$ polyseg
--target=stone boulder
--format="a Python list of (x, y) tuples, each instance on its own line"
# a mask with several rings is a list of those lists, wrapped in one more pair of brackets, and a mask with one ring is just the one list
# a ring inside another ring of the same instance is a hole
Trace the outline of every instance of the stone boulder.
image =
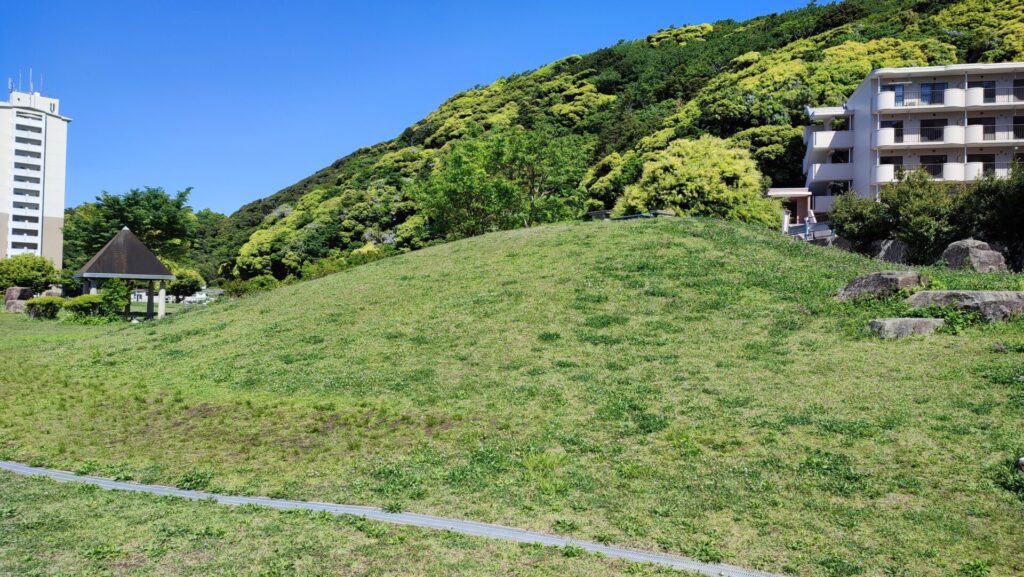
[(897, 293), (901, 290), (914, 288), (923, 286), (926, 282), (927, 278), (914, 271), (886, 271), (877, 272), (855, 278), (840, 290), (836, 298), (841, 301), (849, 300), (863, 296), (878, 298)]
[(991, 248), (988, 243), (973, 239), (966, 239), (951, 243), (944, 251), (942, 255), (943, 262), (951, 269), (966, 269), (981, 272), (1004, 272), (1008, 270), (1003, 254)]
[(8, 287), (5, 292), (4, 308), (7, 313), (18, 313), (23, 311), (25, 307), (25, 302), (33, 297), (33, 293), (30, 288), (22, 287)]
[(868, 324), (868, 329), (885, 339), (898, 339), (916, 335), (927, 335), (933, 333), (944, 325), (944, 319), (926, 318), (889, 318), (871, 320)]
[(1024, 292), (1018, 291), (983, 291), (927, 290), (916, 293), (907, 299), (908, 304), (915, 308), (934, 306), (947, 307), (953, 307), (960, 310), (979, 313), (989, 322), (1005, 321), (1011, 317), (1024, 312)]
[(889, 239), (873, 242), (871, 246), (871, 256), (882, 261), (898, 264), (908, 264), (909, 260), (909, 247), (902, 241), (895, 239)]

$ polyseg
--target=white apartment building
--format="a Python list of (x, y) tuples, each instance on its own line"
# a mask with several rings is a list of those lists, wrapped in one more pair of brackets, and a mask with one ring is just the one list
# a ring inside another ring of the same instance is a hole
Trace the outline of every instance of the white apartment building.
[(1003, 176), (1007, 175), (1014, 159), (1024, 159), (1024, 63), (1003, 63), (877, 69), (865, 78), (843, 106), (806, 109), (812, 124), (805, 129), (806, 154), (803, 167), (806, 175), (806, 189), (777, 189), (772, 196), (788, 199), (795, 222), (802, 222), (810, 208), (818, 217), (829, 212), (837, 195), (850, 190), (864, 197), (876, 197), (880, 188), (896, 180), (900, 166), (906, 170), (923, 169), (939, 181), (964, 182), (978, 179), (987, 173)]
[(41, 255), (51, 260), (56, 267), (61, 268), (63, 247), (63, 222), (65, 194), (67, 128), (70, 119), (59, 115), (59, 100), (42, 96), (39, 92), (24, 93), (11, 88), (8, 102), (0, 102), (0, 258), (26, 253)]

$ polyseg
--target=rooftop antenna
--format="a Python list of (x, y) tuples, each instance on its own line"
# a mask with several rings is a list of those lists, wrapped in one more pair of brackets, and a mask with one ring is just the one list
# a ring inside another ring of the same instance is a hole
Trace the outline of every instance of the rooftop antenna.
[(19, 70), (19, 74), (18, 91), (21, 92), (22, 90), (22, 72), (20, 68)]
[(40, 93), (43, 93), (44, 91), (44, 78), (42, 72), (40, 75)]
[(13, 92), (14, 90), (13, 79), (12, 77), (8, 77), (8, 89), (9, 93)]
[(30, 66), (29, 75), (29, 92), (30, 94), (34, 93), (33, 80), (33, 71), (31, 67)]

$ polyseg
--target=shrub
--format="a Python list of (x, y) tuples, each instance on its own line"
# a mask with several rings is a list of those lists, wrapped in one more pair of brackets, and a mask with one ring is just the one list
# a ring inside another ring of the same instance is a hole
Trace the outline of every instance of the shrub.
[(64, 309), (68, 311), (74, 317), (82, 317), (99, 316), (99, 312), (103, 302), (102, 295), (85, 294), (68, 300), (64, 303)]
[(101, 293), (101, 299), (100, 314), (112, 319), (122, 317), (130, 303), (130, 287), (119, 279), (110, 279), (104, 283)]
[(852, 192), (840, 196), (835, 202), (831, 212), (831, 220), (837, 235), (851, 242), (857, 251), (866, 252), (873, 241), (889, 238), (892, 232), (892, 228), (883, 205), (873, 199), (863, 198)]
[(236, 279), (227, 281), (221, 286), (229, 296), (239, 297), (254, 293), (278, 288), (281, 284), (276, 278), (271, 275), (261, 275), (245, 280)]
[(844, 195), (838, 199), (832, 212), (831, 219), (838, 235), (851, 241), (858, 250), (865, 251), (873, 241), (894, 238), (907, 243), (912, 263), (925, 264), (934, 262), (948, 244), (962, 234), (962, 227), (953, 222), (959, 207), (970, 194), (968, 189), (958, 189), (934, 180), (925, 171), (917, 170), (902, 174), (897, 182), (882, 189), (878, 201), (858, 197), (854, 194)]
[(54, 319), (62, 308), (64, 303), (64, 298), (53, 296), (44, 296), (31, 299), (26, 302), (26, 312), (30, 318), (49, 319)]
[(28, 253), (24, 253), (0, 260), (0, 289), (11, 287), (27, 287), (38, 293), (46, 290), (52, 285), (60, 282), (60, 275), (51, 262), (44, 257)]

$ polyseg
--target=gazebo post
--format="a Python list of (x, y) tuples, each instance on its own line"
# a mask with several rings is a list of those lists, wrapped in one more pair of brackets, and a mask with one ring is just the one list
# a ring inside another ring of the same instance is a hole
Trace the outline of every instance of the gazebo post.
[(147, 287), (147, 303), (145, 319), (150, 321), (153, 317), (154, 307), (154, 282), (149, 279)]
[(164, 318), (165, 314), (166, 299), (165, 280), (160, 280), (159, 288), (159, 292), (158, 313), (157, 318), (160, 319)]

